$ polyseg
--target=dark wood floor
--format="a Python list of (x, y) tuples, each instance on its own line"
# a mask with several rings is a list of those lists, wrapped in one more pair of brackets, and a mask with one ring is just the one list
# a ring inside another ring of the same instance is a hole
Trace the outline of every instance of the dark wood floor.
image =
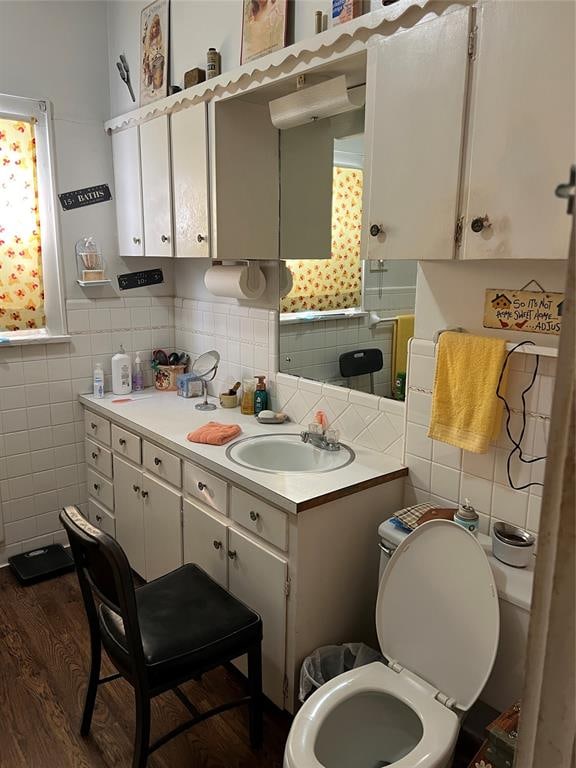
[[(88, 635), (76, 577), (72, 574), (26, 588), (19, 586), (9, 569), (0, 569), (0, 768), (123, 768), (131, 765), (134, 720), (132, 690), (124, 681), (114, 681), (99, 690), (91, 735), (86, 741), (79, 736), (79, 722), (88, 667)], [(269, 706), (265, 716), (265, 743), (261, 751), (254, 753), (248, 745), (247, 715), (244, 706), (199, 725), (166, 745), (150, 758), (148, 768), (281, 768), (284, 745), (290, 725), (290, 717)], [(241, 693), (243, 682), (235, 673), (220, 669), (205, 676), (202, 682), (182, 686), (198, 709), (206, 709)], [(187, 719), (187, 712), (172, 693), (154, 699), (152, 706), (152, 740)], [(104, 672), (109, 675), (113, 670), (106, 660)]]

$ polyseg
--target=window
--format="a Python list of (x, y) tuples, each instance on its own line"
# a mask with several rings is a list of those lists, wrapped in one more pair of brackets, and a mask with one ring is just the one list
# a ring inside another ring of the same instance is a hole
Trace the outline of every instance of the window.
[(290, 260), (285, 262), (292, 274), (293, 286), (289, 294), (282, 298), (280, 311), (286, 313), (308, 311), (326, 311), (361, 307), (361, 278), (362, 272), (360, 254), (361, 222), (362, 218), (362, 194), (363, 172), (359, 169), (334, 166), (332, 198), (332, 253), (330, 259), (316, 260)]
[(55, 213), (53, 179), (51, 157), (51, 122), (48, 103), (19, 97), (0, 95), (0, 337), (13, 343), (62, 336), (65, 331), (61, 275), (58, 260), (58, 240)]

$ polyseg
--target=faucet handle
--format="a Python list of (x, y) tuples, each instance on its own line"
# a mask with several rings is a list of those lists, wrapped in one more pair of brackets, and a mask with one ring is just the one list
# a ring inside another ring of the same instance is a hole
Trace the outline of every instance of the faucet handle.
[(324, 428), (320, 423), (316, 422), (312, 422), (308, 424), (308, 433), (311, 435), (315, 435), (322, 436), (324, 433)]
[(340, 434), (338, 429), (329, 428), (325, 430), (324, 436), (328, 445), (338, 445)]

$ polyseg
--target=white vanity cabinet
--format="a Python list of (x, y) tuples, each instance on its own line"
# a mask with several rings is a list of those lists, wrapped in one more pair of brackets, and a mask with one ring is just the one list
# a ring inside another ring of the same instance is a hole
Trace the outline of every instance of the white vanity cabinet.
[(142, 204), (142, 189), (139, 127), (135, 126), (112, 134), (112, 146), (114, 173), (116, 214), (119, 256), (144, 256), (145, 252), (143, 213)]
[(566, 215), (566, 204), (554, 196), (555, 186), (567, 180), (574, 159), (576, 143), (575, 103), (576, 83), (574, 58), (576, 18), (576, 5), (571, 2), (485, 2), (480, 5), (477, 23), (478, 31), (474, 64), (464, 208), (462, 212), (462, 257), (468, 259), (566, 259), (570, 234), (570, 217)]
[(368, 48), (366, 116), (365, 121), (366, 153), (364, 205), (362, 229), (362, 256), (367, 259), (452, 259), (455, 254), (455, 227), (457, 218), (461, 156), (464, 128), (468, 65), (468, 40), (471, 10), (453, 12), (381, 40)]
[(201, 103), (181, 110), (171, 115), (171, 168), (173, 188), (174, 220), (174, 255), (178, 258), (184, 257), (205, 258), (210, 256), (208, 180), (207, 104)]
[(142, 194), (145, 246), (145, 256), (168, 257), (173, 255), (171, 178), (170, 135), (169, 116), (163, 115), (140, 125), (141, 168), (142, 174)]

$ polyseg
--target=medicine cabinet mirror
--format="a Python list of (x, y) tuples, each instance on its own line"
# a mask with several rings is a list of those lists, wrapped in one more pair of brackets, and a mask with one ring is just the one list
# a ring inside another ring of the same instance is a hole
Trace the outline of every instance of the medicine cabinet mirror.
[(279, 312), (279, 368), (282, 372), (388, 397), (404, 398), (407, 340), (412, 335), (417, 261), (361, 261), (360, 254), (365, 149), (364, 110), (359, 109), (280, 131), (280, 256), (289, 271), (283, 271)]

